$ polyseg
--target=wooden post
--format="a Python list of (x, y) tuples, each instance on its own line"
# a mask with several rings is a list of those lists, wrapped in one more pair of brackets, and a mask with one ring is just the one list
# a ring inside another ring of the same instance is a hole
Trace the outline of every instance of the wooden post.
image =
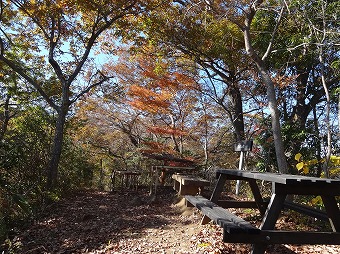
[[(235, 144), (234, 147), (234, 151), (239, 151), (240, 153), (239, 170), (243, 170), (247, 167), (244, 166), (245, 158), (247, 154), (247, 152), (252, 150), (253, 141), (251, 140), (247, 140), (245, 141), (241, 141)], [(238, 195), (239, 193), (240, 184), (240, 180), (237, 180), (235, 194)]]
[[(239, 168), (237, 169), (241, 170), (243, 169), (244, 161), (244, 153), (246, 152), (242, 151), (241, 150), (240, 155)], [(239, 180), (237, 180), (235, 194), (237, 195), (239, 194), (239, 190), (241, 181)]]
[(154, 192), (154, 188), (153, 190), (154, 186), (154, 174), (155, 176), (154, 170), (154, 166), (151, 166), (150, 175), (151, 180), (150, 181), (150, 186), (149, 195), (152, 195)]

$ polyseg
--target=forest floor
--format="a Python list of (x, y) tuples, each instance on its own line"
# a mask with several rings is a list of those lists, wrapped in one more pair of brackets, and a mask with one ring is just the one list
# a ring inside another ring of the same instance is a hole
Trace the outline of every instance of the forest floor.
[[(82, 191), (59, 201), (51, 206), (29, 226), (23, 229), (17, 230), (9, 246), (4, 244), (0, 246), (4, 253), (23, 253), (27, 254), (40, 253), (169, 253), (237, 253), (244, 254), (250, 252), (250, 245), (240, 244), (228, 244), (222, 242), (222, 229), (212, 224), (198, 225), (201, 218), (199, 211), (194, 208), (185, 208), (183, 200), (178, 199), (172, 188), (160, 188), (157, 200), (151, 200), (145, 188), (134, 192), (110, 192)], [(288, 254), (297, 253), (340, 253), (340, 246), (322, 245), (277, 245), (269, 247), (266, 253), (284, 253)], [(309, 227), (307, 219), (303, 225), (297, 224), (295, 214), (283, 214), (276, 227), (286, 226), (304, 228)], [(256, 224), (260, 222), (258, 214), (253, 210), (242, 212), (235, 210), (238, 216), (246, 217)], [(316, 231), (316, 224), (311, 223)]]

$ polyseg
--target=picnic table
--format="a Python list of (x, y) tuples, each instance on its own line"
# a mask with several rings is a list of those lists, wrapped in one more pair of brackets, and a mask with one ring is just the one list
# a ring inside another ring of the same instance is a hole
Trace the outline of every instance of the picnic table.
[(201, 194), (203, 191), (205, 186), (210, 186), (210, 182), (209, 181), (197, 176), (193, 175), (174, 174), (173, 173), (172, 178), (174, 181), (173, 189), (177, 191), (178, 195), (179, 196), (190, 195)]
[(150, 183), (150, 194), (154, 193), (156, 196), (158, 184), (159, 185), (164, 185), (166, 177), (171, 174), (176, 173), (185, 173), (192, 172), (197, 168), (193, 167), (177, 166), (172, 166), (156, 165), (151, 167), (151, 177), (152, 179)]
[(138, 188), (138, 178), (139, 178), (141, 174), (142, 173), (138, 171), (122, 170), (114, 170), (111, 176), (112, 186), (112, 190), (114, 190), (116, 179), (117, 177), (120, 184), (121, 189), (127, 189), (131, 188), (136, 189)]
[[(340, 244), (340, 211), (336, 200), (336, 196), (340, 196), (340, 180), (327, 179), (312, 177), (274, 173), (264, 173), (248, 171), (218, 169), (216, 172), (217, 182), (209, 201), (201, 196), (193, 196), (189, 195), (185, 196), (186, 200), (191, 204), (195, 206), (203, 212), (204, 216), (202, 223), (213, 220), (223, 228), (223, 238), (224, 242), (235, 243), (247, 243), (252, 244), (252, 254), (263, 254), (268, 244)], [(275, 229), (275, 225), (282, 210), (287, 207), (303, 213), (305, 212), (311, 216), (317, 214), (328, 219), (333, 232), (299, 231), (288, 231)], [(221, 194), (224, 189), (227, 180), (238, 180), (248, 182), (255, 201), (221, 200)], [(289, 195), (316, 195), (321, 196), (325, 209), (325, 213), (319, 212), (315, 209), (302, 207), (297, 204), (286, 203), (286, 197)], [(261, 226), (257, 227), (230, 212), (226, 208), (257, 208), (260, 212), (262, 216)], [(258, 184), (262, 181), (267, 181), (272, 183), (272, 193), (269, 201), (264, 200)]]

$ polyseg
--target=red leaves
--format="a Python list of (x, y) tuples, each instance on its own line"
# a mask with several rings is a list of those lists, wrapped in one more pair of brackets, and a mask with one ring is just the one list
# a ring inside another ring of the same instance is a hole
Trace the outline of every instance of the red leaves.
[(141, 86), (133, 85), (131, 85), (129, 91), (128, 90), (128, 95), (134, 99), (130, 101), (130, 105), (143, 111), (147, 111), (147, 112), (155, 114), (156, 113), (163, 113), (167, 112), (170, 105), (170, 104), (169, 100), (171, 96), (168, 95), (170, 94), (162, 93), (157, 93), (147, 88)]
[(174, 128), (172, 128), (164, 126), (150, 126), (148, 129), (149, 132), (159, 134), (164, 134), (177, 136), (186, 135), (187, 133), (187, 132)]

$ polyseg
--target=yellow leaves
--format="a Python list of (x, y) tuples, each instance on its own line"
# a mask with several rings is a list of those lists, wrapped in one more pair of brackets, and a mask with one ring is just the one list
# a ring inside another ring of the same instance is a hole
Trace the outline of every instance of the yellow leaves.
[(211, 246), (212, 244), (208, 242), (205, 242), (198, 244), (198, 247), (202, 247), (200, 248), (204, 247), (203, 248)]
[(323, 202), (321, 196), (318, 196), (316, 197), (311, 200), (311, 204), (314, 206), (322, 206), (323, 204)]
[(318, 164), (318, 160), (314, 159), (307, 161), (303, 161), (302, 159), (303, 157), (301, 153), (299, 153), (295, 155), (295, 160), (299, 162), (296, 164), (296, 168), (297, 168), (299, 172), (303, 172), (304, 174), (308, 174), (310, 171), (310, 167)]
[(309, 173), (309, 169), (308, 165), (303, 162), (299, 162), (296, 166), (296, 167), (300, 173), (300, 171), (303, 171), (304, 174), (308, 174)]
[(295, 155), (295, 159), (296, 161), (300, 161), (300, 158), (303, 156), (301, 155), (303, 154), (299, 153)]
[(313, 159), (308, 162), (310, 165), (316, 165), (319, 161), (317, 159)]
[[(319, 164), (319, 163), (323, 163), (325, 162), (325, 158), (322, 158), (320, 161), (314, 158), (314, 159), (304, 161), (301, 153), (299, 153), (295, 155), (295, 159), (298, 163), (296, 164), (296, 168), (297, 168), (299, 172), (304, 172), (302, 173), (307, 174), (310, 172), (310, 168)], [(340, 173), (340, 156), (334, 156), (334, 155), (330, 157), (330, 171), (331, 175), (336, 175)]]
[(303, 168), (304, 164), (304, 162), (299, 162), (296, 166), (296, 167), (299, 171)]
[(340, 166), (340, 156), (331, 156), (330, 159), (331, 162), (336, 166)]

